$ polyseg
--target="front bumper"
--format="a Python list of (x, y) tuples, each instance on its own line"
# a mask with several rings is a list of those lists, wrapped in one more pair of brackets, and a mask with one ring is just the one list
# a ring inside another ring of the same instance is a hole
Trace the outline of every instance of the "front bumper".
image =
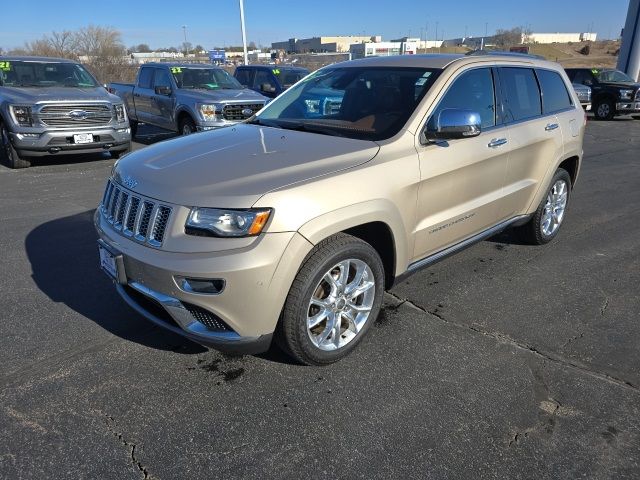
[(585, 111), (591, 111), (592, 106), (591, 102), (581, 102), (581, 105)]
[(640, 113), (640, 101), (630, 101), (628, 102), (620, 102), (616, 103), (616, 111), (619, 113)]
[[(100, 213), (96, 213), (95, 224), (104, 247), (121, 258), (118, 262), (124, 271), (118, 273), (116, 288), (124, 300), (137, 311), (155, 324), (184, 336), (205, 346), (233, 353), (260, 353), (268, 349), (287, 294), (300, 264), (313, 245), (297, 233), (290, 232), (263, 234), (247, 247), (215, 252), (181, 253), (164, 251), (136, 243), (112, 230)], [(218, 294), (203, 294), (184, 290), (175, 277), (188, 277), (224, 280), (224, 289)], [(228, 328), (211, 328), (211, 323), (218, 323)]]
[[(30, 157), (39, 157), (57, 153), (64, 154), (70, 154), (91, 153), (107, 151), (122, 151), (128, 149), (131, 139), (131, 132), (128, 124), (121, 124), (116, 126), (102, 127), (91, 129), (62, 129), (40, 130), (33, 128), (24, 129), (24, 131), (15, 131), (9, 132), (10, 140), (15, 148), (21, 156)], [(93, 135), (94, 141), (86, 144), (74, 144), (74, 134), (89, 133)]]

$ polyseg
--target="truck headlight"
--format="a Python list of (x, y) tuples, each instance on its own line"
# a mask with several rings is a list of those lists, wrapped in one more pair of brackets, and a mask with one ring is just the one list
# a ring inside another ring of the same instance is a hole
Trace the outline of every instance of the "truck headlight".
[(116, 115), (116, 119), (118, 123), (120, 123), (125, 122), (127, 118), (126, 116), (126, 112), (125, 108), (123, 104), (115, 104), (114, 106), (114, 110)]
[(10, 112), (14, 122), (20, 126), (24, 126), (29, 127), (33, 126), (32, 109), (28, 106), (24, 106), (10, 105)]
[(241, 210), (225, 209), (203, 208), (196, 207), (191, 210), (185, 226), (185, 233), (193, 235), (200, 235), (220, 237), (243, 237), (259, 235), (263, 230), (271, 214), (272, 209), (253, 209)]
[(222, 112), (221, 106), (214, 104), (199, 104), (199, 110), (203, 120), (208, 121), (216, 121), (217, 119), (216, 115)]
[(628, 89), (621, 89), (620, 91), (620, 95), (621, 99), (626, 100), (631, 100), (634, 90)]

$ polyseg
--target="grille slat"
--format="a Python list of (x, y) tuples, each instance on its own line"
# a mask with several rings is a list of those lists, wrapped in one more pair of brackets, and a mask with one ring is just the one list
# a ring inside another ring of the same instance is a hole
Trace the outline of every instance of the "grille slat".
[[(250, 116), (254, 114), (263, 108), (264, 104), (228, 104), (223, 107), (223, 116), (225, 120), (231, 120), (235, 121), (244, 120)], [(245, 115), (241, 112), (245, 109), (249, 109), (252, 111), (251, 115)]]
[(211, 312), (198, 306), (186, 302), (182, 302), (183, 306), (190, 312), (194, 319), (203, 324), (207, 329), (211, 331), (226, 332), (233, 331), (224, 321)]
[[(114, 113), (110, 105), (98, 104), (78, 105), (68, 104), (44, 105), (36, 115), (44, 125), (60, 127), (71, 127), (88, 126), (105, 125), (111, 122)], [(86, 118), (74, 118), (69, 115), (71, 111), (82, 111), (86, 113)]]
[(100, 211), (109, 223), (113, 224), (113, 228), (126, 236), (131, 237), (138, 242), (148, 244), (155, 247), (160, 247), (165, 237), (172, 211), (171, 207), (157, 203), (152, 200), (139, 197), (132, 192), (121, 187), (109, 179), (103, 198)]

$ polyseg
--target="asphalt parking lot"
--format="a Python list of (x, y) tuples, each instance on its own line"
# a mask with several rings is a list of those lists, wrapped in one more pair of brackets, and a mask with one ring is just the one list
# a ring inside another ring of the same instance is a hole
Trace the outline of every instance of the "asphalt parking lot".
[[(473, 247), (409, 278), (388, 293), (384, 310), (370, 334), (352, 356), (328, 368), (294, 366), (277, 350), (262, 356), (226, 357), (153, 327), (126, 306), (99, 267), (92, 218), (113, 161), (108, 158), (60, 159), (17, 172), (0, 165), (0, 288), (0, 478), (8, 478), (506, 478), (640, 478), (640, 121), (624, 119), (588, 123), (583, 168), (560, 236), (544, 248), (522, 245), (508, 232)], [(141, 129), (142, 144), (170, 137)]]

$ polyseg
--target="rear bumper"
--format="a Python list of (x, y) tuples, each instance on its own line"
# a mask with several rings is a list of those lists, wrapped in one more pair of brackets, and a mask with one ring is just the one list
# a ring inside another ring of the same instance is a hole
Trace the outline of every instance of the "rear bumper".
[[(64, 154), (79, 154), (94, 153), (106, 151), (123, 151), (129, 147), (131, 139), (131, 132), (128, 124), (114, 127), (103, 127), (89, 130), (85, 129), (71, 130), (67, 129), (53, 130), (47, 130), (36, 133), (31, 127), (28, 132), (9, 132), (11, 142), (20, 155), (26, 157), (39, 157), (57, 153)], [(74, 134), (89, 133), (93, 135), (94, 142), (83, 144), (74, 144)]]

